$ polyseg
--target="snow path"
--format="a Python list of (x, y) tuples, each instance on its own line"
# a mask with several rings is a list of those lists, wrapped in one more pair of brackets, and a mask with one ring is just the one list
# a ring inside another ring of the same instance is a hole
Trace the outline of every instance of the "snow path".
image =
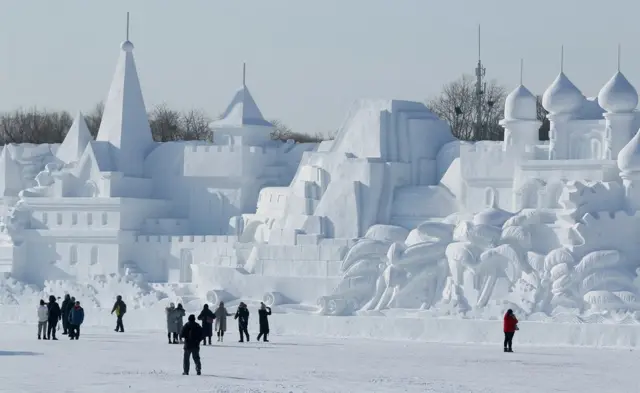
[(177, 345), (168, 345), (162, 332), (130, 332), (119, 334), (107, 329), (86, 328), (79, 341), (69, 341), (64, 335), (59, 342), (35, 340), (36, 327), (31, 325), (2, 325), (4, 339), (0, 348), (0, 392), (42, 392), (47, 391), (88, 393), (139, 392), (174, 393), (178, 391), (227, 393), (236, 392), (414, 392), (461, 393), (605, 392), (618, 393), (639, 391), (640, 384), (637, 371), (640, 360), (640, 351), (570, 348), (515, 347), (515, 354), (506, 354), (494, 346), (429, 344), (418, 342), (328, 339), (303, 337), (273, 337), (273, 343), (238, 344), (236, 331), (229, 331), (224, 344), (202, 348), (203, 376), (181, 376), (182, 348)]

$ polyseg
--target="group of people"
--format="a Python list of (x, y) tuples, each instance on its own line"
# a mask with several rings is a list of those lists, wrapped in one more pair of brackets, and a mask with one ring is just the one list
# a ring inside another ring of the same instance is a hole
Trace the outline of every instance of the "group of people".
[[(210, 311), (209, 306), (205, 304), (197, 319), (202, 321), (202, 326), (196, 322), (196, 318), (194, 314), (189, 315), (187, 323), (182, 327), (182, 319), (186, 313), (180, 303), (177, 307), (172, 303), (166, 308), (169, 344), (178, 342), (173, 334), (179, 326), (179, 341), (184, 343), (183, 370), (183, 375), (189, 375), (191, 357), (195, 363), (197, 375), (201, 375), (200, 344), (207, 345), (207, 340), (210, 346), (214, 323), (218, 341), (222, 343), (227, 326), (227, 317), (231, 316), (221, 301), (215, 311)], [(250, 314), (247, 305), (241, 301), (234, 316), (238, 323), (240, 338), (239, 342), (249, 341), (248, 324)], [(269, 326), (268, 318), (271, 314), (271, 308), (262, 303), (259, 310), (259, 318), (260, 332), (257, 339), (263, 337), (265, 342), (268, 342)]]
[[(79, 302), (71, 294), (66, 294), (62, 304), (58, 304), (56, 296), (50, 295), (48, 303), (41, 299), (37, 309), (38, 325), (38, 340), (58, 340), (56, 336), (56, 332), (58, 328), (58, 322), (61, 321), (63, 330), (62, 335), (68, 335), (70, 340), (78, 340), (80, 336), (80, 327), (84, 321), (85, 313)], [(117, 298), (111, 313), (115, 312), (117, 317), (116, 332), (124, 332), (124, 328), (122, 318), (126, 311), (126, 306), (121, 296), (117, 296)]]
[(59, 305), (55, 296), (51, 295), (48, 303), (41, 299), (37, 309), (38, 325), (38, 340), (57, 340), (56, 333), (58, 326), (58, 322), (61, 321), (63, 328), (63, 335), (68, 335), (71, 340), (80, 338), (80, 327), (84, 320), (84, 310), (81, 306), (79, 301), (67, 294), (61, 305)]

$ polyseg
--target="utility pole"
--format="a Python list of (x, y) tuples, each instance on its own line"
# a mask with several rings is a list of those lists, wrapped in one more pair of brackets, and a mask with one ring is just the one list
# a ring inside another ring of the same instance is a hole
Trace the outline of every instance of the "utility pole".
[(473, 140), (477, 141), (482, 139), (483, 135), (483, 130), (482, 119), (484, 91), (486, 90), (486, 84), (484, 81), (486, 70), (483, 66), (481, 60), (481, 28), (478, 24), (478, 63), (475, 71), (476, 75), (475, 103), (476, 105), (476, 117)]

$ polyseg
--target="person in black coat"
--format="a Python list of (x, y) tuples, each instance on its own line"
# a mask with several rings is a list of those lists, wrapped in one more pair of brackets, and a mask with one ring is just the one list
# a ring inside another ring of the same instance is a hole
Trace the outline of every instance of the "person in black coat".
[(112, 309), (111, 314), (116, 313), (117, 320), (116, 325), (115, 332), (124, 332), (123, 317), (127, 310), (127, 306), (123, 300), (121, 295), (118, 295)]
[(58, 322), (61, 319), (62, 315), (60, 307), (57, 302), (55, 296), (51, 295), (49, 298), (49, 303), (47, 304), (48, 310), (48, 322), (47, 339), (52, 340), (58, 340), (55, 336)]
[(238, 320), (238, 326), (239, 330), (240, 338), (239, 342), (244, 342), (244, 336), (246, 336), (247, 343), (250, 340), (248, 332), (248, 326), (249, 314), (250, 314), (246, 304), (242, 302), (239, 305), (234, 318)]
[(261, 307), (258, 312), (259, 316), (259, 324), (260, 332), (257, 338), (258, 342), (262, 336), (264, 341), (264, 342), (268, 342), (269, 326), (268, 316), (272, 315), (271, 308), (266, 306), (262, 301), (261, 303)]
[(190, 366), (190, 357), (193, 357), (196, 368), (197, 375), (201, 375), (201, 363), (199, 354), (200, 348), (200, 343), (203, 333), (202, 328), (196, 321), (195, 315), (189, 315), (187, 324), (185, 324), (180, 333), (180, 337), (184, 340), (183, 373), (183, 375), (188, 375)]
[(60, 308), (61, 310), (61, 317), (63, 329), (62, 335), (66, 335), (68, 334), (69, 326), (69, 321), (68, 323), (69, 315), (70, 311), (74, 304), (71, 301), (71, 296), (68, 294), (66, 294)]
[(207, 345), (207, 337), (210, 345), (212, 345), (211, 340), (213, 328), (213, 323), (215, 318), (215, 314), (210, 310), (208, 305), (205, 303), (201, 312), (197, 318), (198, 320), (202, 321), (202, 327), (203, 333), (202, 337), (203, 345)]

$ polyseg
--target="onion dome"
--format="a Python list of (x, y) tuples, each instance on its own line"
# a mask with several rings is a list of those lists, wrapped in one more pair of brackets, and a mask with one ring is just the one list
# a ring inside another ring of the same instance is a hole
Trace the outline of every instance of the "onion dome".
[(584, 101), (584, 97), (577, 87), (569, 80), (563, 72), (561, 72), (543, 94), (542, 103), (544, 108), (551, 114), (565, 114), (572, 113), (581, 107)]
[(515, 89), (506, 97), (505, 101), (504, 118), (507, 120), (537, 120), (537, 101), (535, 96), (523, 85), (520, 85)]
[(636, 90), (622, 73), (618, 71), (602, 88), (598, 95), (598, 99), (600, 106), (610, 113), (626, 113), (634, 111), (638, 104), (638, 94)]

